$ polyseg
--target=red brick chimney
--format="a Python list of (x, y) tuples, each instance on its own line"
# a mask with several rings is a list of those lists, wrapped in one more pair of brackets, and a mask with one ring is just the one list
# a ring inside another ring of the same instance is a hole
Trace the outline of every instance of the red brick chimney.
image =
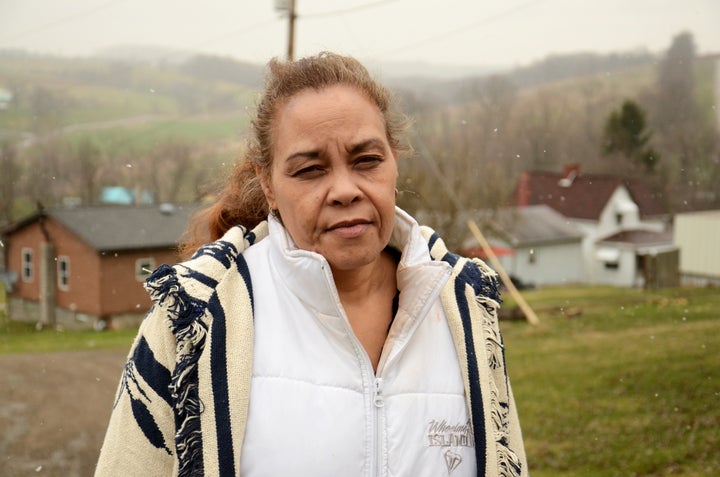
[(569, 163), (564, 165), (563, 170), (562, 178), (571, 180), (577, 177), (580, 173), (580, 167), (579, 163)]
[(525, 206), (529, 205), (530, 197), (530, 174), (525, 170), (521, 175), (518, 182), (517, 193), (517, 206)]
[(558, 186), (567, 188), (571, 187), (574, 181), (580, 173), (580, 167), (578, 163), (568, 163), (563, 167), (563, 171), (562, 178), (558, 182)]

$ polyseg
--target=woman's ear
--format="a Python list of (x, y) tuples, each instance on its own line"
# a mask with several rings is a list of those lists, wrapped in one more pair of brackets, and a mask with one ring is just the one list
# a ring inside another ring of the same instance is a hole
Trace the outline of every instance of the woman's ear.
[(267, 201), (270, 209), (277, 209), (270, 179), (268, 174), (259, 166), (255, 166), (255, 172), (257, 176)]

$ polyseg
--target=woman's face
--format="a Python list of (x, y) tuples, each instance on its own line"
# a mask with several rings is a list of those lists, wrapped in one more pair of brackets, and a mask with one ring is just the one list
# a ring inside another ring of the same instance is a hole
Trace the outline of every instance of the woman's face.
[(322, 254), (334, 270), (351, 270), (373, 264), (389, 241), (394, 224), (395, 186), (398, 173), (396, 157), (387, 140), (384, 119), (378, 107), (353, 86), (337, 85), (318, 90), (303, 90), (278, 107), (273, 133), (271, 176), (259, 175), (270, 207), (279, 211), (284, 225), (298, 247)]

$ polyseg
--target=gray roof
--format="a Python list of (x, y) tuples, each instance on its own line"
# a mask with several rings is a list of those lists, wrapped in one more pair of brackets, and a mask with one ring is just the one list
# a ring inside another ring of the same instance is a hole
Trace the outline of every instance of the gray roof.
[(164, 204), (160, 206), (97, 206), (49, 209), (44, 213), (60, 222), (85, 242), (98, 251), (114, 251), (174, 247), (187, 226), (190, 217), (197, 209), (197, 205), (174, 205)]
[(513, 247), (535, 244), (558, 242), (580, 241), (583, 235), (581, 230), (553, 208), (543, 204), (520, 207), (509, 207), (501, 208), (495, 211), (480, 211), (474, 214), (477, 218), (480, 228), (484, 223), (490, 238), (495, 237), (503, 240)]

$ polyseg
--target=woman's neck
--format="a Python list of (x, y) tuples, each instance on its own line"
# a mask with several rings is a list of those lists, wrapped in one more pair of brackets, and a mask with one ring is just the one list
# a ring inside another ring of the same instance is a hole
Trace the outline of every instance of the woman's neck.
[(336, 287), (350, 326), (367, 353), (374, 370), (376, 371), (387, 335), (393, 319), (393, 302), (397, 289), (396, 275), (397, 263), (394, 257), (384, 250), (378, 259), (372, 265), (351, 271), (333, 271)]
[(350, 270), (332, 270), (334, 281), (342, 304), (362, 302), (378, 294), (390, 293), (394, 296), (396, 289), (396, 275), (397, 263), (394, 257), (384, 250), (376, 261), (362, 268)]

